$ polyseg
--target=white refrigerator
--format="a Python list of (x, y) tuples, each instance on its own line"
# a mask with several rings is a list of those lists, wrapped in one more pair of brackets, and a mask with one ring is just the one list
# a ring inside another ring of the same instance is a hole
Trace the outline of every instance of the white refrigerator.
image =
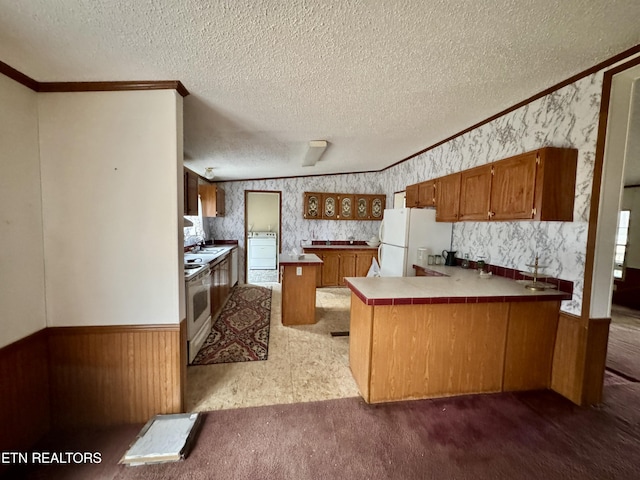
[(412, 264), (417, 264), (418, 248), (425, 247), (429, 249), (428, 253), (434, 255), (441, 255), (443, 250), (450, 250), (452, 237), (452, 223), (435, 222), (435, 209), (400, 208), (402, 209), (385, 209), (383, 219), (380, 228), (379, 237), (381, 242), (378, 252), (378, 259), (380, 266), (380, 276), (416, 276)]

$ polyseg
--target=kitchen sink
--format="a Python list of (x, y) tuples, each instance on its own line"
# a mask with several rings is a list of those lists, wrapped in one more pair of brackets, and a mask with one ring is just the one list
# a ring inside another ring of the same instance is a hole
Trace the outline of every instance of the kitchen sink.
[(224, 249), (216, 248), (211, 248), (203, 247), (205, 248), (201, 248), (201, 253), (218, 253), (222, 251)]

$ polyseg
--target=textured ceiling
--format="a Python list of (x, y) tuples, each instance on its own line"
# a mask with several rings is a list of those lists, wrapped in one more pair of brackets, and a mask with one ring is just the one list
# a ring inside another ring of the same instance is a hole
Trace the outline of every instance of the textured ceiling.
[[(201, 173), (210, 165), (219, 179), (255, 178), (382, 169), (610, 57), (640, 43), (640, 2), (636, 0), (514, 0), (478, 1), (371, 0), (351, 1), (255, 0), (201, 1), (139, 0), (133, 1), (97, 0), (0, 0), (0, 60), (39, 81), (180, 80), (191, 93), (185, 100), (185, 159), (188, 166)], [(308, 140), (329, 140), (330, 146), (316, 167), (301, 167)]]

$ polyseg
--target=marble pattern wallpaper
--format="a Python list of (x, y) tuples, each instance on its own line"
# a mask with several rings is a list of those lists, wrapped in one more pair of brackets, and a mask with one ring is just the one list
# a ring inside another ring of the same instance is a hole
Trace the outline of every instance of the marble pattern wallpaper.
[(578, 149), (578, 161), (573, 222), (544, 222), (528, 221), (506, 222), (462, 222), (454, 223), (452, 248), (462, 257), (467, 252), (472, 260), (484, 255), (488, 263), (510, 268), (529, 271), (527, 264), (532, 264), (537, 254), (541, 265), (547, 265), (543, 273), (574, 282), (574, 294), (572, 300), (563, 302), (562, 310), (579, 316), (581, 310), (584, 281), (588, 221), (603, 73), (597, 72), (550, 94), (388, 170), (386, 191), (401, 190), (405, 185), (474, 167), (546, 146), (569, 147)]
[(562, 310), (578, 315), (581, 311), (589, 211), (603, 73), (597, 72), (424, 153), (381, 172), (224, 183), (227, 217), (208, 220), (209, 231), (215, 239), (236, 239), (240, 241), (242, 265), (240, 271), (244, 273), (244, 190), (282, 191), (282, 252), (288, 252), (304, 239), (346, 240), (350, 236), (363, 241), (377, 233), (379, 222), (304, 220), (303, 215), (303, 191), (386, 193), (387, 207), (391, 207), (394, 192), (404, 190), (406, 185), (460, 171), (546, 146), (575, 148), (579, 151), (573, 222), (460, 222), (454, 224), (452, 248), (461, 256), (467, 252), (472, 260), (484, 255), (489, 263), (515, 269), (526, 270), (537, 254), (546, 274), (574, 282), (573, 300), (563, 302)]
[(225, 182), (221, 185), (225, 191), (225, 217), (207, 218), (205, 222), (210, 238), (221, 240), (239, 240), (240, 279), (244, 282), (245, 274), (246, 244), (244, 234), (245, 190), (252, 190), (281, 192), (282, 197), (281, 251), (289, 254), (294, 248), (301, 250), (301, 242), (315, 240), (347, 240), (350, 236), (357, 240), (368, 240), (373, 234), (378, 235), (380, 221), (358, 221), (308, 220), (303, 218), (304, 202), (304, 192), (366, 193), (375, 194), (387, 193), (383, 185), (384, 176), (379, 173), (352, 174), (241, 181), (233, 182)]

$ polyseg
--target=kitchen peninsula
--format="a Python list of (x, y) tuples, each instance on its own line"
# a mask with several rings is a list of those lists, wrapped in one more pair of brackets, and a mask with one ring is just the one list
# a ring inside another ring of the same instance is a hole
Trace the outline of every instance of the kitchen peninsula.
[(531, 291), (514, 280), (496, 276), (481, 279), (476, 270), (467, 270), (456, 267), (431, 266), (434, 275), (417, 277), (402, 277), (346, 278), (351, 292), (350, 347), (349, 357), (350, 367), (363, 399), (369, 403), (481, 393), (549, 388), (560, 301), (572, 298), (570, 293), (555, 290)]

